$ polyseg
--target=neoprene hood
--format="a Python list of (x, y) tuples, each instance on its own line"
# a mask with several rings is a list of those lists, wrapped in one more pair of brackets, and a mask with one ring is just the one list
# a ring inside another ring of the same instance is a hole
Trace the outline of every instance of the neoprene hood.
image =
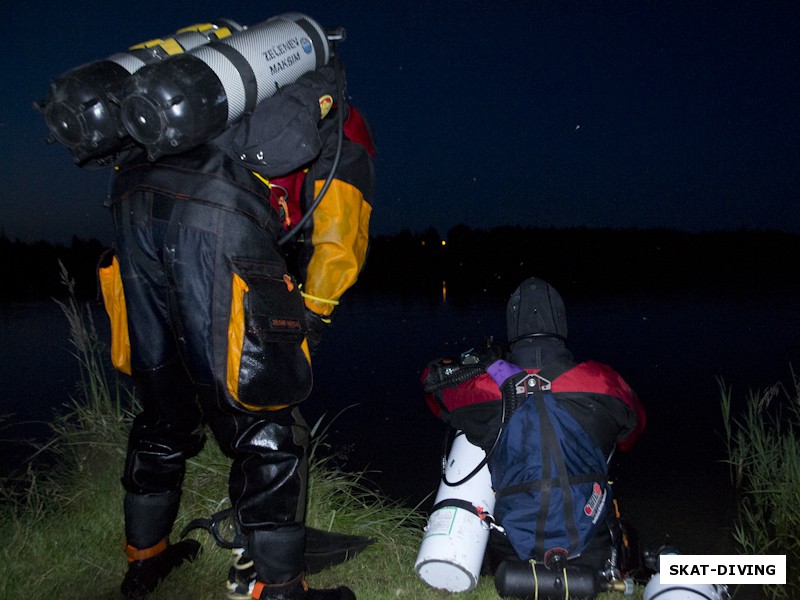
[(545, 336), (554, 336), (566, 340), (568, 331), (564, 303), (562, 298), (555, 288), (543, 280), (535, 277), (531, 277), (522, 282), (518, 288), (512, 293), (507, 305), (507, 332), (509, 344), (519, 337), (539, 334)]

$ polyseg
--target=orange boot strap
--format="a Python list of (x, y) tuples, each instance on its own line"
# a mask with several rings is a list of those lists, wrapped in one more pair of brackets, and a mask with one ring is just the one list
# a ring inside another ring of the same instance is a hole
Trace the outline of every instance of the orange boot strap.
[(155, 545), (148, 548), (140, 549), (134, 547), (126, 543), (125, 548), (125, 552), (128, 562), (130, 563), (151, 558), (163, 552), (168, 546), (168, 541), (166, 537)]

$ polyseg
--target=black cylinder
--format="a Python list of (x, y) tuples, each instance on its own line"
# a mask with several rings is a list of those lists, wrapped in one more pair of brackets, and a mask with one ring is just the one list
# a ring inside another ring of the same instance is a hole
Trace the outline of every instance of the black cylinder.
[(203, 143), (224, 129), (228, 115), (228, 104), (225, 91), (218, 77), (205, 62), (189, 54), (183, 54), (163, 63), (144, 67), (127, 82), (121, 119), (131, 136), (148, 149), (149, 159), (154, 160), (162, 154), (173, 154)]
[(603, 582), (596, 570), (588, 566), (572, 565), (560, 570), (549, 570), (543, 565), (517, 560), (506, 560), (499, 565), (495, 574), (495, 586), (500, 596), (527, 599), (537, 597), (542, 600), (586, 599), (594, 599), (603, 589)]
[(89, 159), (108, 156), (129, 136), (120, 119), (116, 95), (122, 90), (129, 73), (115, 62), (105, 60), (86, 64), (67, 73), (52, 83), (49, 96), (37, 105), (53, 138), (71, 150), (75, 162), (82, 165)]
[(43, 115), (52, 139), (68, 147), (76, 164), (83, 165), (93, 159), (103, 164), (108, 157), (129, 145), (132, 141), (122, 121), (120, 112), (125, 83), (131, 75), (146, 65), (156, 63), (202, 45), (229, 37), (232, 32), (242, 30), (238, 24), (226, 19), (211, 23), (203, 23), (184, 28), (167, 38), (158, 38), (132, 46), (126, 51), (79, 66), (61, 75), (51, 83), (49, 94), (34, 105)]

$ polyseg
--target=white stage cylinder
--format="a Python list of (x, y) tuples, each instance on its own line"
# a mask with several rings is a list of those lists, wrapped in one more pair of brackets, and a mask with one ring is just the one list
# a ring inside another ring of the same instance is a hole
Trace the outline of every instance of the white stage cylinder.
[(484, 465), (477, 473), (464, 482), (454, 486), (446, 482), (457, 483), (469, 475), (485, 458), (485, 452), (468, 441), (460, 431), (454, 439), (446, 464), (444, 476), (437, 493), (434, 506), (441, 504), (430, 516), (414, 569), (416, 574), (431, 587), (456, 592), (464, 592), (473, 589), (477, 584), (489, 535), (489, 525), (467, 507), (462, 506), (466, 502), (478, 509), (491, 513), (494, 509), (495, 499), (488, 466)]
[(660, 600), (721, 600), (728, 597), (726, 587), (714, 584), (665, 584), (660, 582), (660, 573), (656, 573), (649, 581), (645, 587), (643, 598), (645, 600), (654, 600), (657, 598)]

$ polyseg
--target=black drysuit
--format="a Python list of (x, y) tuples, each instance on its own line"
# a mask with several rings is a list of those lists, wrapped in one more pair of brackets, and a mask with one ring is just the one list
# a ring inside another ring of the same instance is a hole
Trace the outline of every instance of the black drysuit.
[[(142, 405), (131, 430), (124, 473), (126, 532), (129, 559), (138, 560), (168, 536), (176, 516), (187, 459), (201, 451), (207, 423), (224, 453), (233, 459), (228, 488), (238, 526), (247, 534), (259, 579), (268, 583), (286, 581), (302, 571), (308, 429), (297, 408), (313, 387), (307, 323), (329, 318), (342, 293), (355, 282), (365, 259), (374, 179), (372, 145), (364, 122), (352, 107), (334, 107), (326, 117), (323, 98), (332, 81), (315, 72), (263, 102), (256, 113), (216, 142), (150, 163), (143, 152), (135, 152), (117, 165), (110, 201), (116, 232), (115, 260), (101, 272), (105, 301), (112, 319), (114, 363), (133, 375)], [(336, 111), (347, 110), (340, 164), (325, 195), (304, 227), (299, 272), (291, 273), (278, 240), (293, 224), (290, 220), (308, 209), (331, 170), (337, 145)], [(283, 118), (287, 128), (303, 124), (294, 140), (308, 136), (305, 152), (318, 146), (314, 161), (298, 164), (276, 159), (283, 171), (246, 162), (247, 153), (263, 156), (254, 145), (292, 156), (284, 138), (268, 140), (258, 127), (281, 128)]]

